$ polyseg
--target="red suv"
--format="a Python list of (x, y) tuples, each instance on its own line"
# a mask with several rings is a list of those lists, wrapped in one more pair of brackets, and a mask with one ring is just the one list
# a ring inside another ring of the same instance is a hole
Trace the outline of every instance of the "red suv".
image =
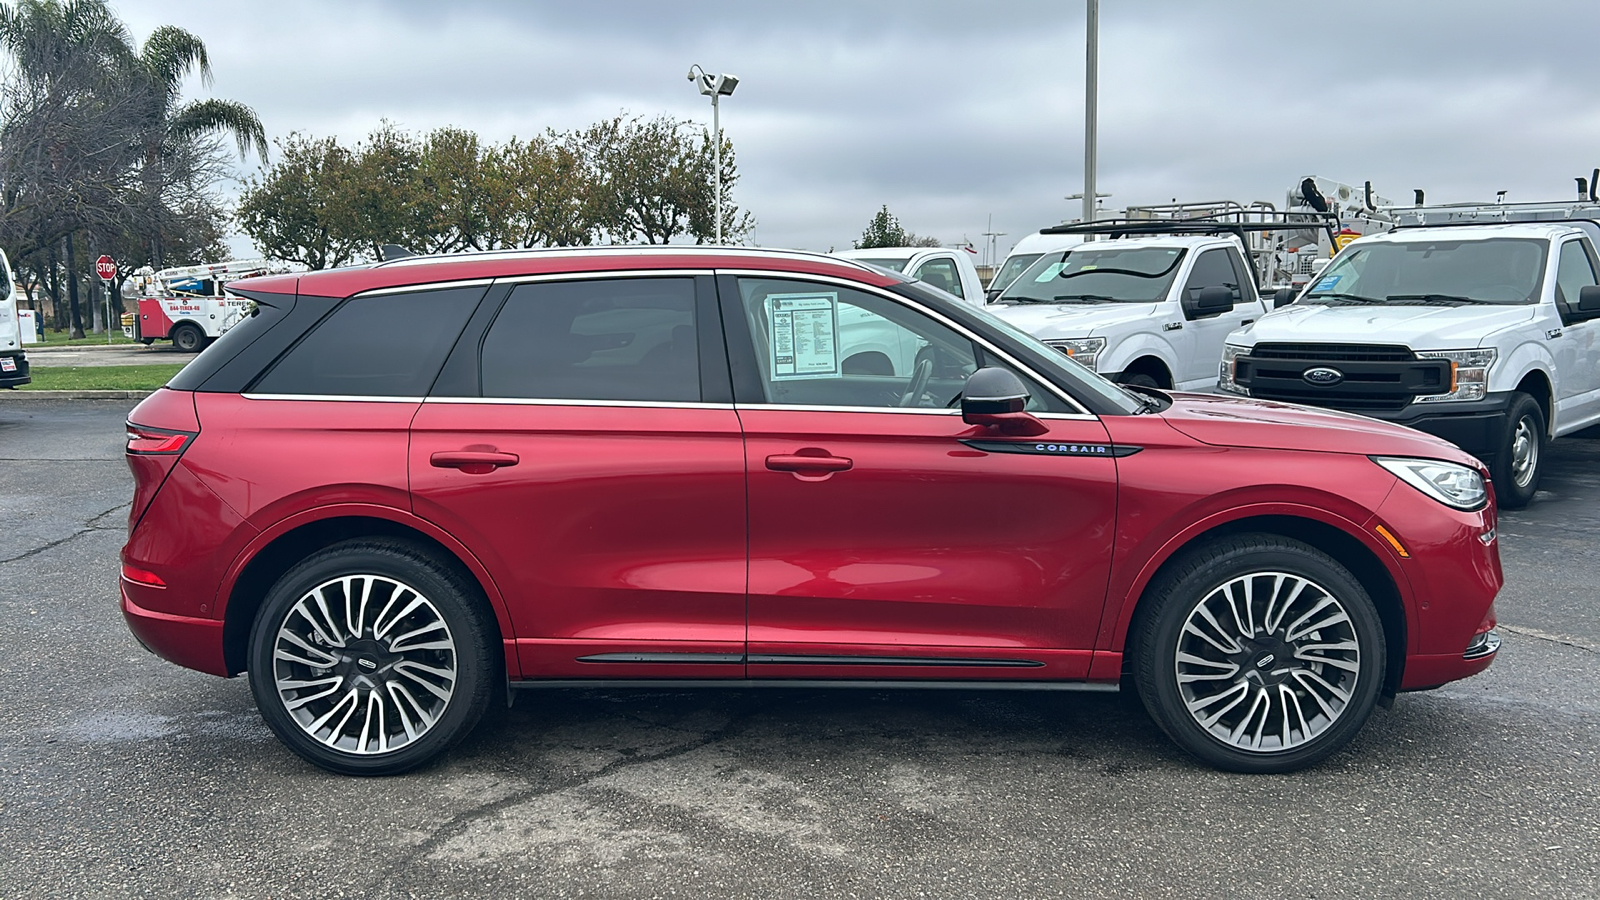
[(256, 302), (249, 315), (129, 416), (127, 456), (137, 481), (121, 575), (122, 611), (139, 640), (169, 661), (224, 677), (248, 671), (262, 717), (288, 746), (317, 765), (348, 774), (398, 773), (434, 758), (465, 734), (503, 687), (764, 684), (1133, 689), (1176, 743), (1211, 765), (1239, 771), (1286, 771), (1316, 763), (1350, 740), (1379, 701), (1481, 672), (1499, 649), (1492, 601), (1502, 582), (1493, 505), (1481, 463), (1430, 435), (1355, 416), (1270, 402), (1119, 388), (983, 311), (903, 276), (843, 259), (774, 251), (669, 247), (547, 251), (404, 259), (368, 267), (256, 279), (236, 289)]

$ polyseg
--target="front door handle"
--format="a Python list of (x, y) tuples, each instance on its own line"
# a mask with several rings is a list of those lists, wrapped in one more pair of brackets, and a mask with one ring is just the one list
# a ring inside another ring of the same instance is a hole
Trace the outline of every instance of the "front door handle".
[(1243, 326), (1247, 326), (1253, 323), (1256, 319), (1245, 319), (1240, 322), (1241, 327)]
[(500, 467), (516, 466), (520, 460), (519, 456), (513, 453), (490, 451), (442, 451), (431, 454), (430, 462), (433, 467), (442, 468), (454, 468), (468, 474), (487, 474)]
[(852, 469), (853, 463), (851, 459), (827, 455), (809, 455), (801, 454), (770, 455), (766, 457), (766, 467), (770, 470), (811, 474), (836, 472)]

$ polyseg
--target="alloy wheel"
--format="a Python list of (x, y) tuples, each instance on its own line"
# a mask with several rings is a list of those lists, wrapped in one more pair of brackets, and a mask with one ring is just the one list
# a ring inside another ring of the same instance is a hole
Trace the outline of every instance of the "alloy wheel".
[(1326, 589), (1304, 577), (1281, 572), (1257, 572), (1233, 578), (1206, 595), (1185, 618), (1176, 650), (1176, 675), (1179, 696), (1190, 717), (1213, 738), (1233, 748), (1254, 753), (1284, 752), (1304, 745), (1331, 729), (1351, 704), (1361, 666), (1361, 647), (1355, 626), (1345, 605)]
[(331, 750), (358, 755), (386, 754), (408, 745), (430, 732), (449, 706), (458, 680), (458, 655), (454, 638), (438, 607), (417, 589), (385, 575), (357, 574), (326, 580), (299, 598), (289, 609), (275, 635), (272, 650), (274, 688), (284, 709), (304, 733)]

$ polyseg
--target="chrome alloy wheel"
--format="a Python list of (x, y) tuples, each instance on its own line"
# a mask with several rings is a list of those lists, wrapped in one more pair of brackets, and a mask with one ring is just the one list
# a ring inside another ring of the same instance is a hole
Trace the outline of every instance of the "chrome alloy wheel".
[(1511, 446), (1511, 472), (1513, 480), (1518, 487), (1525, 488), (1530, 484), (1537, 469), (1539, 450), (1539, 437), (1537, 425), (1530, 416), (1523, 416), (1517, 423)]
[(433, 728), (450, 704), (458, 679), (458, 656), (453, 636), (435, 604), (412, 587), (388, 577), (376, 575), (347, 575), (321, 583), (293, 604), (276, 633), (272, 650), (274, 686), (284, 709), (308, 736), (334, 750), (357, 755), (384, 754), (412, 743)]
[(1212, 737), (1236, 749), (1261, 753), (1279, 752), (1302, 746), (1327, 731), (1342, 715), (1355, 693), (1361, 650), (1354, 625), (1344, 605), (1324, 588), (1302, 577), (1280, 572), (1260, 572), (1237, 577), (1214, 589), (1199, 602), (1184, 622), (1176, 650), (1176, 673), (1179, 695), (1190, 716)]

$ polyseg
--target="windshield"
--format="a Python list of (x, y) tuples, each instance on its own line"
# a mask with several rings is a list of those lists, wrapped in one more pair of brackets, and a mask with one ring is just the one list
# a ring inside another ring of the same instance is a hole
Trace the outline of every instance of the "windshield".
[(1546, 259), (1546, 241), (1536, 239), (1496, 238), (1492, 239), (1386, 242), (1354, 247), (1331, 264), (1298, 303), (1333, 304), (1440, 305), (1492, 304), (1509, 305), (1537, 303)]
[(1105, 378), (1074, 362), (1057, 350), (1045, 344), (1035, 336), (981, 307), (972, 306), (967, 309), (970, 314), (978, 317), (991, 327), (1007, 335), (1016, 341), (1035, 350), (1043, 358), (1051, 361), (1057, 368), (1085, 390), (1099, 395), (1115, 406), (1130, 414), (1140, 409), (1144, 401)]
[(1002, 291), (1043, 254), (1034, 253), (1032, 254), (1013, 254), (1004, 261), (999, 271), (993, 278), (988, 290), (996, 292)]
[(1101, 246), (1076, 248), (1043, 254), (999, 296), (996, 302), (1073, 303), (1127, 302), (1150, 303), (1164, 299), (1176, 274), (1185, 251), (1179, 248)]
[(873, 258), (857, 257), (856, 261), (874, 265), (897, 272), (903, 272), (905, 267), (909, 261), (909, 258)]

